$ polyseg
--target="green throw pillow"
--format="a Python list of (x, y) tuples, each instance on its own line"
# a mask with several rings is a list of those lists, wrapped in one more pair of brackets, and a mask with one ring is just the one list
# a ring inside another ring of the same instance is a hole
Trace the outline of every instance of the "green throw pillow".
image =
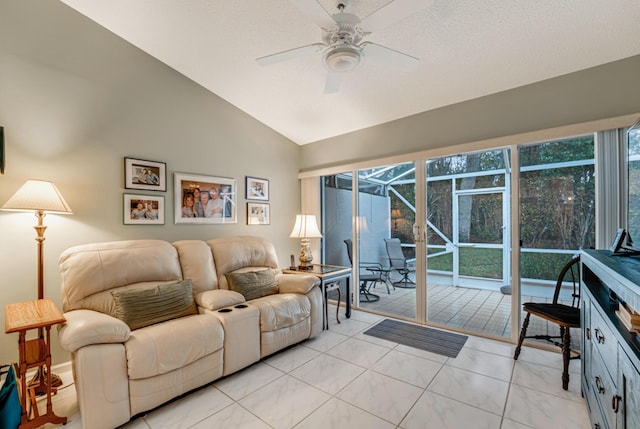
[(116, 291), (111, 291), (114, 301), (115, 317), (123, 321), (133, 330), (172, 319), (198, 313), (192, 293), (192, 283), (189, 279), (175, 283), (159, 285), (151, 288)]
[(278, 293), (278, 285), (271, 270), (267, 269), (266, 270), (238, 273), (227, 273), (225, 274), (230, 290), (237, 292), (243, 295), (247, 301), (266, 296)]

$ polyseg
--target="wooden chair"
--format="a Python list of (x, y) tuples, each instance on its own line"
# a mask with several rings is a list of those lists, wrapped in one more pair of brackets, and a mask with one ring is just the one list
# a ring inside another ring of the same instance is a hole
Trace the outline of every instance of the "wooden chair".
[[(570, 359), (580, 358), (579, 354), (571, 358), (570, 339), (570, 328), (580, 328), (579, 289), (579, 255), (575, 255), (570, 262), (563, 267), (556, 283), (553, 299), (551, 303), (525, 302), (522, 309), (527, 313), (523, 322), (518, 343), (514, 355), (514, 360), (518, 359), (524, 339), (531, 338), (547, 340), (562, 349), (563, 361), (562, 386), (564, 390), (568, 390), (569, 378), (568, 368)], [(531, 314), (558, 325), (560, 330), (560, 336), (542, 335), (526, 335)], [(566, 276), (572, 282), (573, 288), (571, 305), (558, 303), (560, 291)]]

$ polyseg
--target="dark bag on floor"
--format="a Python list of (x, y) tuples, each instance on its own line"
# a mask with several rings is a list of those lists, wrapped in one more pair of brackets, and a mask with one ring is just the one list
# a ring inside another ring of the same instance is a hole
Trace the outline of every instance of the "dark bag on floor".
[(13, 365), (9, 365), (9, 369), (6, 378), (2, 387), (0, 390), (0, 428), (15, 429), (19, 427), (21, 416), (21, 409), (16, 380), (15, 373)]

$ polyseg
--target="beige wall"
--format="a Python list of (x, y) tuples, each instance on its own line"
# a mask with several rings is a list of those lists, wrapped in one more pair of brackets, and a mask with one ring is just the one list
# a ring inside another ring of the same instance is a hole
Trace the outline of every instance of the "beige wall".
[[(640, 112), (640, 55), (600, 66), (495, 94), (425, 112), (395, 121), (311, 144), (302, 147), (301, 170), (305, 171), (391, 156), (459, 145), (502, 137), (633, 114)], [(508, 139), (501, 144), (510, 144)]]
[[(57, 262), (60, 252), (74, 244), (136, 238), (156, 238), (170, 240), (213, 237), (236, 234), (254, 234), (264, 236), (275, 242), (282, 265), (289, 265), (289, 254), (299, 252), (299, 242), (288, 237), (300, 205), (298, 173), (299, 147), (216, 96), (80, 15), (57, 1), (0, 1), (0, 124), (5, 130), (7, 164), (4, 175), (0, 175), (0, 206), (29, 178), (53, 180), (76, 214), (71, 216), (49, 215), (45, 218), (45, 295), (60, 304), (60, 284)], [(173, 213), (173, 172), (193, 173), (235, 178), (241, 194), (239, 198), (238, 223), (233, 225), (175, 225)], [(0, 306), (3, 320), (6, 303), (36, 299), (36, 246), (33, 214), (0, 211)], [(123, 165), (125, 156), (167, 162), (168, 190), (164, 193), (166, 209), (164, 226), (123, 226)], [(269, 179), (271, 190), (271, 226), (246, 226), (245, 175)], [(17, 333), (0, 335), (0, 362), (17, 361)], [(57, 346), (57, 338), (54, 334), (54, 364), (68, 360), (69, 356)]]

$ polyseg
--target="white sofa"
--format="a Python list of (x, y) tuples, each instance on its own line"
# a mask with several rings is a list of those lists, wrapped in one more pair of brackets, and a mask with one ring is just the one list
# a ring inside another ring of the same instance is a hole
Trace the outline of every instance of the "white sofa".
[[(124, 424), (137, 414), (151, 409), (179, 395), (243, 368), (279, 350), (318, 334), (322, 329), (322, 299), (318, 279), (310, 275), (281, 274), (273, 244), (259, 237), (238, 236), (213, 239), (208, 241), (186, 240), (171, 243), (159, 240), (132, 240), (75, 246), (63, 252), (59, 259), (62, 282), (63, 313), (68, 322), (60, 326), (58, 333), (61, 346), (71, 353), (78, 403), (84, 429), (111, 428)], [(146, 293), (160, 285), (184, 292), (190, 285), (192, 292), (194, 313), (134, 329), (129, 316), (134, 319), (153, 307), (145, 302), (143, 311), (126, 311), (129, 302), (135, 302), (135, 293)], [(245, 301), (245, 295), (229, 289), (229, 276), (248, 272), (274, 278), (277, 283), (277, 293)]]

